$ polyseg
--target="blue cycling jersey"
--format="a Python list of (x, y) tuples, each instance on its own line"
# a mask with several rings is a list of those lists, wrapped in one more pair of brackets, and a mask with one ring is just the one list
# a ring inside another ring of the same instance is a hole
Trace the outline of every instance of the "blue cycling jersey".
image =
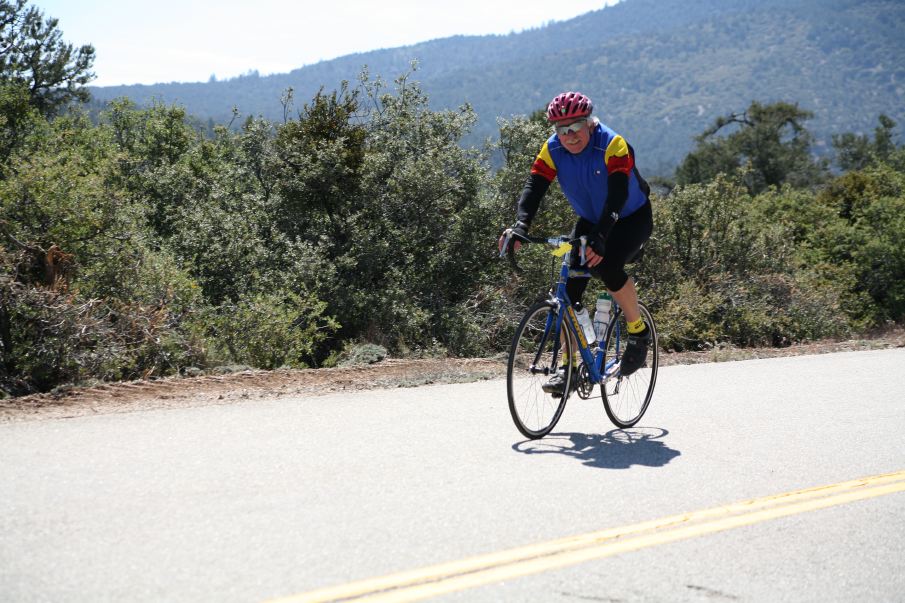
[[(557, 135), (553, 134), (544, 144), (532, 167), (531, 173), (540, 175), (550, 182), (558, 176), (563, 192), (577, 214), (593, 224), (599, 223), (603, 217), (608, 193), (608, 176), (615, 172), (625, 172), (628, 177), (628, 197), (618, 217), (625, 217), (634, 213), (648, 201), (647, 197), (641, 189), (634, 167), (634, 159), (626, 142), (621, 136), (603, 124), (598, 122), (592, 132), (589, 143), (581, 153), (573, 154), (563, 147)], [(607, 213), (612, 213), (611, 209), (607, 208)]]

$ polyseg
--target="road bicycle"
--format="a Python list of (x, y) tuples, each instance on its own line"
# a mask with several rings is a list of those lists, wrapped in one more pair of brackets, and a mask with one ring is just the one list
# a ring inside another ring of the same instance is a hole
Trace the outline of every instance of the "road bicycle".
[[(554, 279), (546, 298), (530, 307), (516, 329), (511, 346), (507, 369), (507, 387), (509, 407), (515, 425), (524, 436), (533, 439), (541, 438), (550, 433), (561, 417), (568, 399), (573, 391), (582, 399), (591, 399), (595, 386), (599, 384), (604, 408), (611, 422), (621, 428), (632, 427), (642, 418), (650, 403), (656, 382), (658, 366), (658, 342), (656, 326), (648, 307), (639, 302), (641, 314), (651, 332), (648, 356), (644, 366), (629, 376), (621, 375), (620, 363), (628, 332), (623, 311), (614, 300), (609, 323), (601, 342), (593, 344), (587, 340), (566, 290), (567, 278), (591, 277), (586, 269), (570, 269), (570, 258), (573, 245), (579, 243), (581, 265), (585, 264), (586, 237), (574, 239), (564, 235), (550, 238), (522, 237), (507, 229), (500, 256), (507, 253), (514, 270), (520, 271), (509, 244), (512, 236), (523, 243), (545, 244), (555, 248), (552, 254), (563, 258), (558, 277)], [(541, 387), (560, 370), (564, 371), (565, 388), (562, 395), (545, 392)], [(581, 361), (575, 366), (572, 346), (575, 341)], [(564, 328), (571, 336), (562, 336)], [(629, 261), (637, 261), (640, 253)]]

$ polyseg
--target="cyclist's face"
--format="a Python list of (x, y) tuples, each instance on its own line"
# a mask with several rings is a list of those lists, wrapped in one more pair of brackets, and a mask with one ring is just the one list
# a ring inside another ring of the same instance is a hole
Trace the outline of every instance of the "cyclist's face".
[(567, 126), (578, 123), (584, 125), (576, 132), (570, 132), (563, 134), (556, 132), (559, 139), (563, 145), (570, 153), (577, 154), (583, 151), (589, 142), (591, 134), (591, 126), (587, 118), (581, 118), (573, 120), (560, 122), (555, 123), (557, 127)]

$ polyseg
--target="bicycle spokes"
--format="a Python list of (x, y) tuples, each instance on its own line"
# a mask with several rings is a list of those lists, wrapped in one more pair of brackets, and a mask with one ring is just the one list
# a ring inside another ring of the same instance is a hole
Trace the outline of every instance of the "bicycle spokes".
[[(541, 302), (531, 308), (520, 323), (513, 340), (507, 372), (507, 382), (510, 412), (519, 431), (529, 438), (539, 438), (548, 433), (555, 425), (561, 415), (575, 375), (570, 362), (565, 361), (572, 355), (571, 344), (568, 338), (561, 338), (555, 327), (556, 310), (554, 305), (548, 302)], [(556, 376), (562, 365), (562, 381), (559, 395), (552, 391), (550, 381)]]
[(644, 414), (650, 402), (656, 381), (658, 365), (658, 352), (656, 328), (649, 310), (640, 303), (641, 314), (651, 331), (651, 341), (646, 362), (642, 368), (628, 376), (623, 376), (620, 371), (620, 363), (622, 350), (621, 341), (621, 334), (627, 332), (627, 326), (621, 308), (614, 317), (607, 334), (605, 362), (606, 368), (602, 388), (603, 403), (608, 416), (615, 425), (625, 428), (635, 425)]

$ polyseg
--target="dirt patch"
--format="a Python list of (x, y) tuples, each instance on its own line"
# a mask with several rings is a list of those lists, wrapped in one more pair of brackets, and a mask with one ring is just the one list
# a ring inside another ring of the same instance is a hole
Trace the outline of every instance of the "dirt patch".
[(230, 374), (193, 377), (174, 377), (152, 380), (105, 384), (88, 387), (73, 387), (52, 393), (32, 395), (0, 400), (0, 422), (74, 417), (87, 415), (218, 404), (228, 404), (238, 400), (267, 399), (285, 396), (312, 396), (344, 391), (416, 386), (434, 383), (452, 383), (494, 378), (506, 375), (503, 361), (490, 359), (455, 359), (405, 360), (389, 359), (375, 364), (357, 367), (296, 370), (249, 370)]
[[(436, 359), (406, 360), (390, 359), (371, 365), (359, 367), (301, 370), (245, 371), (232, 374), (166, 378), (154, 380), (104, 384), (91, 387), (75, 387), (49, 394), (33, 395), (0, 400), (0, 422), (69, 418), (88, 415), (232, 403), (239, 400), (268, 399), (286, 396), (312, 396), (344, 391), (417, 386), (435, 383), (468, 382), (505, 377), (505, 361), (501, 359)], [(905, 347), (905, 330), (901, 329), (881, 335), (843, 341), (820, 342), (781, 348), (759, 348), (755, 349), (717, 348), (704, 352), (660, 353), (661, 366), (742, 360), (749, 359)]]

